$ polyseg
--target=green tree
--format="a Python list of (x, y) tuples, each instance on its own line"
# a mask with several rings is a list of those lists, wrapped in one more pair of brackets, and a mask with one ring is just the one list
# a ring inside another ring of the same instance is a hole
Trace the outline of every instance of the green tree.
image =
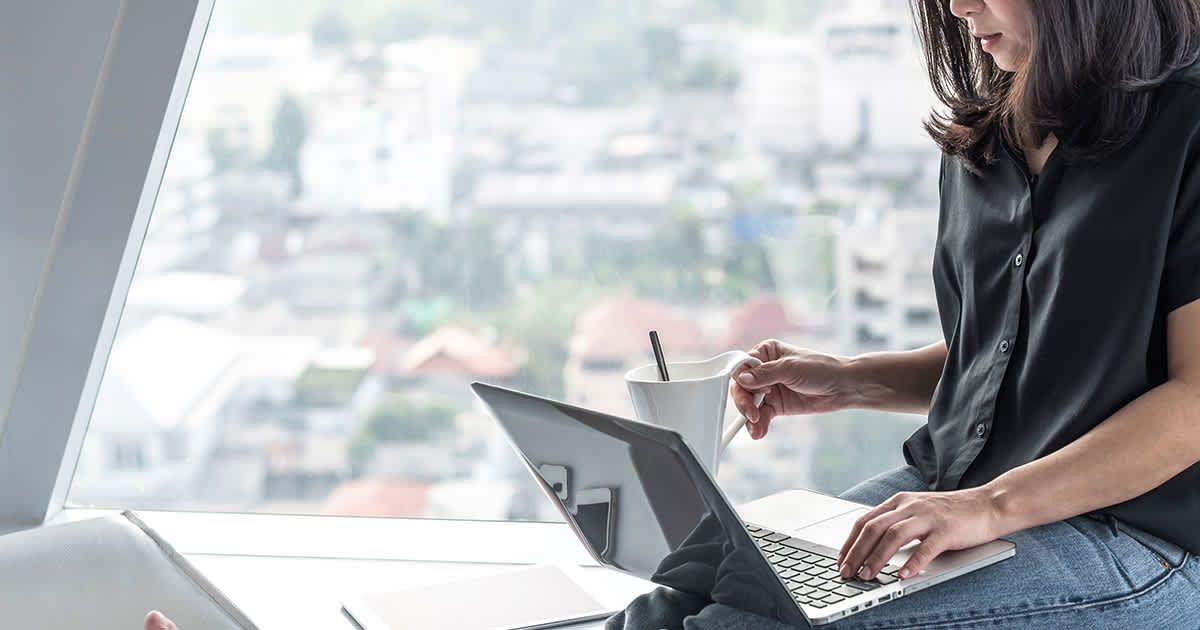
[(689, 207), (678, 207), (656, 228), (649, 242), (639, 245), (633, 256), (614, 261), (618, 268), (627, 269), (639, 295), (654, 299), (664, 299), (692, 303), (704, 302), (709, 296), (705, 280), (705, 271), (712, 263), (712, 257), (704, 236), (705, 226), (703, 220)]
[(314, 407), (335, 407), (347, 405), (365, 378), (365, 371), (360, 369), (339, 369), (310, 367), (301, 374), (294, 386), (293, 399), (296, 404)]
[(303, 190), (299, 159), (300, 153), (307, 138), (308, 124), (306, 117), (297, 99), (289, 93), (285, 92), (278, 102), (272, 122), (272, 141), (261, 162), (262, 167), (268, 170), (288, 174), (291, 179), (293, 196), (298, 196)]
[(726, 299), (735, 302), (744, 301), (764, 291), (774, 291), (778, 286), (770, 262), (770, 257), (761, 239), (743, 243), (735, 243), (724, 263), (722, 290)]
[(384, 398), (371, 413), (363, 430), (377, 441), (387, 443), (426, 442), (435, 440), (451, 432), (457, 411), (453, 406), (439, 402), (416, 404), (403, 395), (393, 394)]
[(217, 175), (231, 171), (243, 165), (245, 158), (245, 152), (232, 144), (229, 139), (229, 135), (226, 129), (218, 127), (210, 127), (206, 133), (206, 146), (212, 165), (212, 174)]
[(682, 63), (682, 44), (679, 29), (671, 27), (664, 27), (656, 26), (645, 29), (643, 36), (646, 48), (648, 69), (651, 79), (660, 84), (668, 82), (672, 77), (676, 76)]
[(314, 45), (318, 47), (331, 48), (340, 48), (348, 46), (354, 39), (353, 31), (342, 15), (329, 11), (317, 18), (313, 25), (311, 32), (311, 38)]
[(705, 58), (697, 61), (679, 71), (675, 79), (670, 83), (670, 87), (692, 90), (731, 92), (737, 88), (740, 83), (740, 74), (734, 67), (718, 59), (712, 58)]
[(527, 297), (511, 301), (505, 309), (495, 315), (494, 325), (504, 332), (505, 340), (525, 353), (524, 360), (517, 375), (518, 386), (523, 389), (559, 399), (565, 396), (564, 368), (568, 357), (567, 344), (577, 317), (583, 307), (595, 299), (599, 290), (594, 286), (583, 286), (577, 278), (561, 277), (544, 280)]
[(414, 265), (420, 283), (409, 297), (422, 298), (449, 296), (457, 302), (478, 309), (492, 308), (502, 303), (510, 293), (505, 246), (497, 241), (494, 219), (489, 216), (479, 217), (464, 226), (452, 226), (432, 221), (424, 213), (412, 212), (397, 216), (392, 223), (393, 236), (391, 250), (385, 257), (393, 263)]
[(359, 477), (365, 472), (379, 445), (435, 441), (453, 432), (457, 408), (444, 402), (416, 403), (406, 396), (393, 393), (383, 398), (371, 413), (363, 427), (347, 444), (347, 454), (352, 476)]

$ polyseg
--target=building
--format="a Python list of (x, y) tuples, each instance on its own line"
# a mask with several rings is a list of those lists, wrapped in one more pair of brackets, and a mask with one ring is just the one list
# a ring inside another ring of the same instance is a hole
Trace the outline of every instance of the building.
[(303, 102), (313, 122), (309, 138), (301, 150), (300, 167), (304, 189), (300, 212), (312, 214), (338, 214), (350, 211), (383, 212), (421, 211), (440, 221), (449, 218), (455, 141), (460, 119), (460, 104), (468, 77), (477, 65), (478, 53), (474, 45), (456, 39), (431, 37), (408, 43), (391, 44), (377, 51), (368, 50), (346, 62), (345, 80), (328, 82), (322, 91), (310, 91)]
[(709, 346), (701, 328), (688, 317), (654, 302), (629, 298), (617, 298), (597, 303), (580, 314), (568, 344), (568, 357), (564, 370), (566, 401), (611, 413), (629, 416), (633, 413), (624, 382), (624, 375), (628, 370), (654, 361), (648, 334), (652, 330), (658, 330), (668, 362), (692, 361), (707, 358)]
[(481, 333), (459, 324), (450, 323), (441, 326), (400, 353), (391, 367), (390, 376), (393, 383), (402, 384), (407, 388), (417, 388), (428, 395), (456, 401), (465, 409), (474, 401), (467, 384), (478, 379), (501, 385), (512, 385), (521, 363), (515, 349), (503, 346)]
[(909, 13), (890, 9), (873, 2), (859, 2), (820, 18), (815, 30), (817, 61), (819, 139), (821, 146), (833, 152), (845, 152), (854, 149), (914, 149), (926, 147), (930, 143), (920, 124), (931, 109), (933, 99)]
[(739, 38), (737, 53), (740, 80), (736, 95), (737, 108), (741, 139), (770, 150), (788, 154), (808, 154), (815, 150), (819, 131), (819, 91), (821, 87), (816, 69), (818, 57), (812, 37), (807, 35), (782, 34), (766, 31), (744, 31)]
[(123, 334), (114, 345), (89, 426), (89, 438), (79, 460), (73, 498), (81, 503), (126, 504), (131, 500), (158, 505), (178, 505), (187, 502), (197, 490), (203, 470), (216, 445), (222, 424), (222, 410), (233, 399), (242, 380), (245, 359), (241, 340), (234, 335), (173, 316), (161, 316)]
[(872, 210), (861, 210), (853, 220), (841, 225), (837, 235), (836, 258), (839, 315), (836, 319), (839, 345), (849, 354), (889, 350), (906, 350), (924, 346), (942, 339), (932, 278), (932, 264), (936, 238), (937, 212), (932, 209), (899, 209), (882, 213)]

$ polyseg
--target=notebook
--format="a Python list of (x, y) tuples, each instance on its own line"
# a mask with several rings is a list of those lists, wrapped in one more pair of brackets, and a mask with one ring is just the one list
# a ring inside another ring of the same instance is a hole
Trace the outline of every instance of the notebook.
[(85, 628), (89, 630), (140, 630), (148, 610), (162, 611), (184, 630), (258, 630), (239, 609), (164, 540), (130, 511), (122, 514), (53, 525), (0, 536), (0, 628)]

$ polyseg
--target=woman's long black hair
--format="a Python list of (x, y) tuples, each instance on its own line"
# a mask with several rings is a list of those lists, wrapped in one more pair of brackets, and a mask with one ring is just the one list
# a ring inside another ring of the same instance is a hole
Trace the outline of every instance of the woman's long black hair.
[(1166, 81), (1173, 72), (1194, 62), (1200, 49), (1200, 0), (1029, 0), (1033, 18), (1031, 54), (1014, 73), (1001, 70), (971, 35), (967, 23), (951, 14), (949, 0), (911, 0), (934, 92), (949, 110), (945, 115), (935, 112), (924, 126), (945, 153), (962, 157), (976, 170), (998, 159), (1001, 139), (1020, 149), (1039, 147), (1050, 133), (1071, 138), (1070, 146), (1065, 149), (1069, 158), (1100, 158), (1122, 148), (1134, 138), (1152, 112), (1153, 89)]

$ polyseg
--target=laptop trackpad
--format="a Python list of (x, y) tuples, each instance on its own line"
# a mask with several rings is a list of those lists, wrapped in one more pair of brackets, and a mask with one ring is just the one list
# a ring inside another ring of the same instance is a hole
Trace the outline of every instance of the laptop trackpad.
[(816, 492), (804, 490), (789, 490), (770, 495), (738, 507), (737, 511), (744, 520), (784, 533), (793, 535), (799, 530), (853, 511), (859, 513), (868, 509), (860, 504)]
[(850, 511), (788, 533), (796, 537), (814, 542), (836, 550), (841, 548), (852, 529), (855, 521), (862, 515), (868, 512), (869, 508), (856, 508)]
[[(857, 508), (852, 511), (824, 521), (809, 526), (792, 533), (793, 536), (827, 546), (835, 550), (839, 550), (849, 535), (857, 518), (868, 512), (869, 508)], [(902, 565), (910, 556), (917, 541), (911, 541), (900, 549), (888, 563), (894, 565)]]

